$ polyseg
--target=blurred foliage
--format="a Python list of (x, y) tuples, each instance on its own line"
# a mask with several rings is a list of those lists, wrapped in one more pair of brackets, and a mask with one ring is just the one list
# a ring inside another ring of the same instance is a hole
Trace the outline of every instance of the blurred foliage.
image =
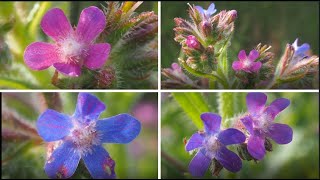
[[(319, 110), (318, 93), (301, 93), (283, 92), (281, 93), (267, 93), (268, 99), (267, 104), (270, 104), (274, 99), (282, 97), (291, 100), (291, 105), (287, 108), (276, 117), (275, 122), (287, 124), (293, 128), (293, 139), (291, 143), (284, 145), (279, 145), (273, 142), (273, 151), (267, 153), (266, 157), (261, 161), (257, 163), (250, 161), (243, 161), (242, 169), (237, 173), (231, 173), (223, 168), (218, 178), (284, 178), (315, 178), (319, 179)], [(162, 109), (161, 118), (161, 152), (162, 156), (161, 161), (161, 173), (162, 178), (192, 178), (188, 172), (188, 165), (194, 156), (185, 151), (184, 138), (189, 139), (198, 129), (189, 116), (179, 105), (172, 94), (168, 93), (163, 93), (161, 98), (162, 100), (161, 105)], [(230, 98), (230, 93), (199, 93), (208, 105), (210, 113), (220, 113), (219, 106), (231, 108), (234, 116), (247, 111), (245, 99), (247, 93), (232, 93), (236, 100), (236, 107), (221, 104), (224, 99)], [(212, 178), (209, 170), (203, 178)], [(226, 119), (222, 119), (224, 127), (227, 127), (225, 123)], [(228, 148), (234, 148), (232, 145)]]
[[(2, 151), (2, 179), (13, 178), (27, 178), (31, 179), (40, 178), (47, 178), (43, 168), (46, 160), (46, 147), (45, 143), (38, 135), (35, 129), (35, 123), (39, 115), (48, 108), (55, 109), (61, 109), (60, 112), (69, 115), (73, 114), (76, 104), (78, 93), (2, 93)], [(157, 163), (158, 157), (157, 149), (158, 145), (157, 136), (157, 117), (157, 93), (92, 93), (105, 103), (107, 109), (101, 114), (99, 119), (107, 118), (122, 113), (129, 113), (138, 118), (142, 125), (142, 129), (139, 135), (135, 140), (128, 144), (104, 144), (112, 159), (116, 161), (115, 171), (118, 178), (149, 178), (153, 179), (158, 177), (158, 170)], [(86, 178), (90, 176), (85, 168), (79, 165), (75, 174), (72, 178)], [(146, 112), (141, 107), (146, 107), (150, 110)]]
[[(51, 82), (51, 79), (54, 73), (54, 68), (50, 68), (46, 70), (38, 71), (31, 70), (24, 62), (23, 56), (25, 48), (32, 42), (40, 41), (47, 42), (50, 38), (44, 34), (40, 27), (40, 23), (43, 16), (48, 10), (54, 7), (61, 8), (66, 14), (72, 26), (76, 26), (81, 12), (85, 8), (89, 6), (96, 6), (102, 8), (102, 4), (106, 5), (106, 1), (68, 2), (32, 1), (34, 2), (19, 1), (21, 2), (0, 2), (0, 89), (57, 89)], [(147, 11), (154, 11), (156, 14), (158, 10), (157, 6), (158, 2), (144, 2), (135, 12), (139, 13)], [(153, 89), (156, 83), (157, 85), (157, 72), (153, 69), (150, 73), (150, 78), (140, 85), (147, 87), (152, 86)], [(124, 77), (120, 77), (117, 82), (123, 82), (120, 88), (128, 88), (130, 83), (125, 81)], [(63, 83), (72, 84), (74, 80), (79, 84), (81, 78), (69, 78), (67, 82), (63, 81)], [(92, 82), (92, 76), (90, 80), (84, 79), (88, 82)], [(54, 84), (60, 88), (61, 84)]]
[[(228, 56), (235, 59), (239, 51), (243, 49), (248, 51), (260, 43), (272, 45), (271, 51), (275, 53), (276, 59), (279, 59), (284, 50), (287, 43), (292, 44), (297, 37), (300, 43), (309, 43), (314, 54), (319, 55), (319, 2), (310, 2), (306, 1), (296, 2), (277, 2), (273, 1), (265, 2), (254, 2), (244, 1), (240, 2), (230, 1), (213, 1), (217, 10), (237, 10), (238, 16), (235, 22), (235, 31), (233, 37), (232, 42)], [(162, 11), (161, 16), (161, 45), (161, 64), (162, 68), (169, 67), (172, 62), (177, 62), (180, 50), (180, 44), (174, 41), (174, 23), (173, 19), (176, 17), (187, 19), (188, 15), (187, 11), (188, 7), (187, 3), (198, 5), (207, 8), (211, 2), (180, 1), (178, 2), (161, 2), (161, 7)]]

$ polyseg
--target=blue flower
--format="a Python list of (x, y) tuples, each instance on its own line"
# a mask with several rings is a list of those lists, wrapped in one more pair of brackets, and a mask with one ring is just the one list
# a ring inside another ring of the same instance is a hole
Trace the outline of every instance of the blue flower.
[(120, 114), (106, 119), (98, 120), (100, 114), (105, 110), (106, 106), (93, 95), (86, 93), (79, 93), (76, 108), (74, 114), (71, 116), (66, 115), (50, 109), (47, 110), (39, 116), (36, 126), (37, 126), (38, 133), (46, 142), (50, 142), (48, 148), (47, 160), (45, 166), (45, 173), (51, 178), (68, 178), (73, 175), (78, 165), (81, 157), (82, 158), (89, 172), (93, 178), (115, 178), (116, 176), (114, 171), (115, 163), (111, 158), (106, 150), (103, 148), (102, 143), (118, 143), (122, 144), (130, 142), (136, 138), (140, 132), (141, 128), (140, 122), (136, 119), (128, 114)]
[(217, 10), (215, 8), (215, 4), (213, 3), (211, 3), (207, 10), (204, 9), (200, 6), (195, 6), (195, 7), (202, 15), (203, 16), (207, 18), (211, 17)]
[(297, 57), (301, 57), (303, 58), (307, 56), (306, 52), (310, 50), (310, 45), (306, 43), (305, 43), (300, 46), (298, 46), (298, 37), (292, 45), (295, 51), (294, 56)]
[(240, 131), (233, 128), (229, 128), (224, 130), (220, 130), (221, 118), (219, 115), (211, 113), (204, 113), (200, 116), (204, 124), (205, 130), (204, 132), (198, 132), (192, 135), (188, 141), (186, 145), (186, 151), (192, 151), (197, 149), (198, 151), (192, 160), (189, 165), (189, 170), (192, 176), (197, 176), (195, 177), (203, 176), (209, 167), (211, 163), (211, 161), (215, 158), (223, 167), (232, 172), (236, 172), (240, 170), (242, 166), (241, 159), (235, 153), (231, 151), (226, 148), (227, 145), (243, 143), (246, 138), (244, 134)]

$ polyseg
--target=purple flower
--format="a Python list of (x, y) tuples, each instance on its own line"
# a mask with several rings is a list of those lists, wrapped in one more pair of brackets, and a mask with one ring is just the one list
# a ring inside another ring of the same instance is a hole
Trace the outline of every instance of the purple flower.
[(294, 56), (299, 57), (303, 57), (307, 56), (306, 52), (310, 50), (310, 45), (306, 43), (305, 43), (300, 46), (298, 46), (298, 37), (292, 45), (295, 51)]
[(227, 149), (226, 146), (228, 145), (241, 143), (245, 141), (245, 135), (240, 131), (236, 129), (232, 128), (227, 129), (223, 130), (220, 129), (221, 119), (219, 115), (211, 113), (202, 113), (201, 118), (205, 127), (205, 132), (198, 132), (192, 135), (188, 141), (186, 145), (186, 151), (190, 151), (198, 149), (197, 153), (190, 163), (189, 166), (189, 170), (192, 176), (203, 176), (210, 165), (212, 160), (215, 158), (223, 167), (232, 172), (236, 172), (240, 170), (242, 166), (241, 159), (233, 152)]
[(248, 141), (247, 148), (251, 156), (259, 160), (263, 159), (266, 152), (265, 149), (265, 138), (268, 137), (272, 139), (279, 144), (286, 144), (291, 142), (293, 133), (292, 129), (288, 125), (276, 123), (272, 122), (278, 114), (287, 107), (289, 106), (290, 102), (288, 99), (282, 98), (277, 99), (272, 102), (269, 106), (264, 106), (267, 100), (267, 96), (263, 93), (248, 93), (246, 98), (248, 110), (249, 114), (241, 119), (242, 122), (250, 134)]
[(103, 148), (102, 143), (128, 143), (137, 137), (140, 132), (141, 127), (140, 122), (128, 114), (121, 114), (108, 118), (102, 120), (98, 120), (99, 115), (106, 109), (105, 105), (93, 95), (86, 93), (79, 93), (78, 100), (74, 114), (71, 116), (65, 115), (50, 109), (41, 114), (37, 122), (37, 126), (38, 134), (47, 142), (55, 142), (57, 147), (53, 150), (48, 148), (48, 152), (49, 152), (45, 166), (45, 173), (51, 178), (68, 178), (73, 175), (81, 158), (83, 158), (85, 165), (93, 178), (115, 178), (116, 176), (114, 171), (115, 163), (111, 158), (106, 150)]
[(207, 10), (204, 9), (200, 6), (195, 6), (195, 8), (199, 11), (201, 15), (207, 18), (210, 18), (217, 10), (215, 8), (215, 4), (213, 3), (211, 3)]
[(242, 71), (240, 70), (250, 73), (257, 72), (261, 68), (262, 64), (261, 62), (254, 62), (259, 56), (259, 52), (256, 50), (254, 50), (250, 51), (249, 57), (247, 57), (246, 52), (243, 50), (241, 50), (238, 55), (238, 61), (234, 61), (232, 65), (232, 68), (236, 71)]
[(186, 44), (189, 48), (198, 49), (200, 48), (200, 44), (196, 37), (192, 35), (190, 35), (187, 37)]
[(69, 76), (81, 76), (81, 67), (84, 66), (92, 70), (102, 67), (106, 61), (109, 55), (111, 47), (108, 43), (93, 44), (95, 39), (104, 29), (106, 25), (105, 15), (103, 13), (99, 8), (92, 6), (83, 10), (81, 13), (77, 28), (73, 29), (63, 11), (58, 8), (54, 8), (48, 11), (44, 16), (41, 22), (41, 27), (44, 32), (53, 39), (55, 43), (51, 44), (43, 42), (36, 42), (31, 44), (25, 49), (24, 56), (25, 63), (33, 70), (41, 70), (46, 69), (53, 65), (59, 72)]

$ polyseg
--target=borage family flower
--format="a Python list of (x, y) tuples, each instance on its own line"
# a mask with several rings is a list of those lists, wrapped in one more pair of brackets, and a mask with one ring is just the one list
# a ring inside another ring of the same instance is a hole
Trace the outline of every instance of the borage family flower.
[(263, 159), (266, 152), (265, 149), (265, 138), (268, 137), (272, 139), (279, 144), (286, 144), (292, 142), (293, 131), (288, 125), (276, 123), (272, 122), (278, 114), (287, 107), (289, 106), (290, 102), (288, 99), (283, 98), (279, 98), (273, 101), (269, 106), (264, 106), (267, 100), (267, 96), (263, 93), (249, 93), (246, 98), (247, 106), (249, 114), (241, 119), (242, 122), (250, 134), (248, 139), (247, 146), (248, 151), (252, 157), (259, 160)]
[(242, 166), (241, 159), (233, 152), (227, 149), (226, 146), (228, 145), (241, 143), (245, 141), (245, 135), (240, 131), (236, 129), (232, 128), (227, 129), (223, 130), (220, 129), (221, 119), (219, 115), (211, 113), (204, 113), (200, 115), (204, 124), (205, 132), (198, 132), (192, 135), (188, 141), (186, 145), (186, 151), (191, 151), (197, 149), (198, 151), (197, 153), (190, 163), (189, 170), (192, 176), (203, 176), (210, 165), (212, 160), (215, 158), (223, 167), (232, 172), (236, 172), (240, 170)]
[(241, 50), (238, 55), (238, 61), (234, 61), (232, 65), (232, 68), (236, 71), (244, 71), (248, 73), (251, 73), (259, 71), (260, 67), (261, 69), (262, 63), (260, 62), (254, 62), (259, 56), (259, 52), (256, 50), (254, 50), (250, 51), (248, 58), (245, 51), (243, 50)]
[(294, 56), (299, 57), (301, 57), (302, 58), (307, 56), (307, 53), (310, 49), (310, 45), (307, 43), (305, 43), (300, 46), (298, 46), (298, 38), (297, 38), (292, 45), (295, 51)]
[(42, 42), (36, 42), (29, 45), (24, 52), (24, 59), (26, 64), (33, 70), (43, 70), (53, 65), (59, 72), (69, 76), (77, 76), (81, 75), (81, 67), (84, 66), (92, 70), (98, 69), (103, 66), (109, 55), (111, 47), (109, 43), (102, 43), (94, 44), (94, 41), (99, 34), (103, 31), (106, 25), (106, 19), (102, 11), (96, 7), (92, 6), (85, 9), (81, 13), (80, 18), (77, 26), (74, 30), (62, 10), (58, 8), (51, 9), (46, 13), (41, 21), (41, 27), (45, 34), (52, 38), (56, 42), (53, 44)]
[(103, 148), (102, 143), (128, 143), (137, 137), (140, 132), (141, 127), (140, 122), (128, 114), (121, 114), (108, 118), (102, 120), (98, 120), (99, 116), (105, 109), (105, 105), (94, 96), (87, 93), (79, 93), (78, 100), (74, 114), (71, 116), (65, 115), (50, 109), (46, 110), (38, 119), (37, 124), (37, 128), (39, 135), (47, 142), (55, 143), (54, 149), (48, 149), (47, 160), (45, 166), (45, 173), (51, 178), (67, 178), (73, 175), (81, 158), (83, 158), (85, 165), (93, 178), (115, 178), (116, 176), (114, 171), (115, 163), (111, 158), (106, 150)]
[(207, 18), (209, 18), (218, 10), (216, 9), (215, 8), (215, 4), (213, 3), (211, 3), (207, 10), (204, 9), (200, 6), (195, 6), (195, 8), (199, 11), (201, 15)]
[(196, 37), (192, 35), (188, 35), (190, 36), (187, 36), (186, 43), (186, 45), (190, 48), (194, 49), (198, 49), (200, 48), (200, 44)]

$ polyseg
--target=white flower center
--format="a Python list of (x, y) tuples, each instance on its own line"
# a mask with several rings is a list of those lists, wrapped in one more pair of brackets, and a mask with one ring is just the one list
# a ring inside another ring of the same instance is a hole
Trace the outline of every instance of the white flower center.
[(259, 129), (263, 132), (267, 132), (269, 126), (272, 121), (270, 115), (269, 117), (267, 113), (262, 113), (261, 115), (257, 116), (252, 116), (253, 120), (253, 125), (254, 129)]
[(86, 56), (87, 52), (86, 46), (83, 44), (77, 41), (75, 37), (72, 35), (70, 35), (70, 36), (58, 43), (58, 50), (61, 58), (64, 63), (74, 63), (79, 64), (77, 63), (82, 63), (84, 56)]
[(76, 148), (76, 150), (81, 154), (79, 155), (83, 155), (87, 153), (92, 153), (92, 146), (101, 144), (101, 134), (100, 132), (96, 130), (96, 122), (91, 122), (87, 125), (82, 125), (84, 124), (78, 125), (77, 123), (73, 129), (72, 129), (70, 134), (68, 137), (74, 144)]
[(245, 68), (247, 68), (251, 66), (251, 61), (247, 59), (243, 62), (244, 69)]
[(205, 141), (204, 147), (205, 147), (207, 153), (206, 155), (211, 158), (214, 158), (217, 151), (221, 146), (221, 144), (217, 138), (216, 136), (208, 136)]

